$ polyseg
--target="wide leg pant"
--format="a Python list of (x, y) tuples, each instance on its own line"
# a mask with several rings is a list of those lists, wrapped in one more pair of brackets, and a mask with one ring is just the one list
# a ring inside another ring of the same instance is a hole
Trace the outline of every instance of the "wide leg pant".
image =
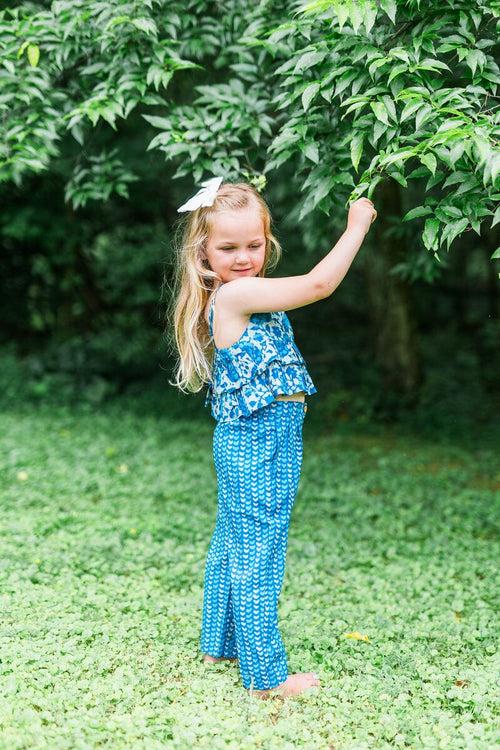
[(218, 422), (214, 429), (213, 453), (218, 485), (218, 503), (216, 524), (206, 560), (201, 639), (201, 652), (217, 657), (238, 657), (241, 677), (245, 688), (269, 689), (285, 681), (288, 675), (287, 657), (278, 627), (277, 607), (284, 574), (290, 516), (298, 488), (302, 461), (302, 430), (306, 409), (305, 402), (276, 400), (247, 416), (228, 423)]

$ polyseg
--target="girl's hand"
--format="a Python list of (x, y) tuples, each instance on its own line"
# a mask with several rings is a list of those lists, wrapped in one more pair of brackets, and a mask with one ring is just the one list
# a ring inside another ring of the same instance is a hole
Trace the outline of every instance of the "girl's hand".
[(377, 212), (372, 201), (365, 197), (362, 197), (351, 204), (349, 208), (347, 224), (347, 230), (362, 230), (364, 235), (368, 232), (372, 223), (377, 218)]

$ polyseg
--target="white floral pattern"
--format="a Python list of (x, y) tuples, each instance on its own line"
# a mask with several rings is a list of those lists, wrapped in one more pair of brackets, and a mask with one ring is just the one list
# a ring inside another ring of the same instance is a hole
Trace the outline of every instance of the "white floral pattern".
[[(290, 395), (302, 390), (308, 395), (318, 392), (307, 370), (306, 364), (294, 340), (292, 326), (284, 310), (275, 312), (253, 313), (246, 328), (240, 338), (231, 346), (215, 350), (211, 381), (208, 386), (204, 407), (211, 405), (211, 413), (216, 421), (227, 422), (249, 415), (256, 410), (274, 401), (277, 395)], [(213, 341), (213, 332), (212, 328), (214, 296), (209, 311), (209, 330)]]

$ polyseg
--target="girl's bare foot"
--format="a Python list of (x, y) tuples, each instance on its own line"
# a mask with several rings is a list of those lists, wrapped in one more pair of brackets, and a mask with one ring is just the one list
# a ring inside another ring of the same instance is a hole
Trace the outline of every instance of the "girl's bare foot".
[(320, 682), (316, 673), (296, 673), (288, 676), (287, 680), (274, 688), (267, 690), (249, 690), (250, 694), (263, 699), (274, 697), (274, 696), (287, 697), (298, 695), (308, 689), (316, 686), (320, 687)]
[(202, 660), (206, 663), (215, 663), (223, 661), (237, 661), (237, 657), (220, 657), (218, 658), (205, 654)]

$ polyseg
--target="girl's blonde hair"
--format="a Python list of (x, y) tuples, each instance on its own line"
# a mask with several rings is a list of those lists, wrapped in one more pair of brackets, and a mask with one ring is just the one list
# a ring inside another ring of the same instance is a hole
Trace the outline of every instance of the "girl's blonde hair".
[[(198, 208), (180, 219), (174, 241), (174, 282), (171, 300), (167, 310), (167, 321), (166, 332), (178, 358), (174, 381), (168, 382), (184, 392), (198, 392), (210, 380), (214, 349), (204, 314), (209, 295), (221, 281), (220, 276), (211, 269), (204, 255), (214, 220), (221, 211), (244, 209), (253, 205), (262, 219), (266, 241), (264, 265), (257, 276), (264, 277), (267, 272), (273, 270), (281, 257), (281, 245), (271, 230), (272, 219), (268, 206), (257, 190), (251, 184), (243, 183), (221, 183), (212, 206)], [(178, 239), (179, 228), (182, 233), (180, 243)]]

